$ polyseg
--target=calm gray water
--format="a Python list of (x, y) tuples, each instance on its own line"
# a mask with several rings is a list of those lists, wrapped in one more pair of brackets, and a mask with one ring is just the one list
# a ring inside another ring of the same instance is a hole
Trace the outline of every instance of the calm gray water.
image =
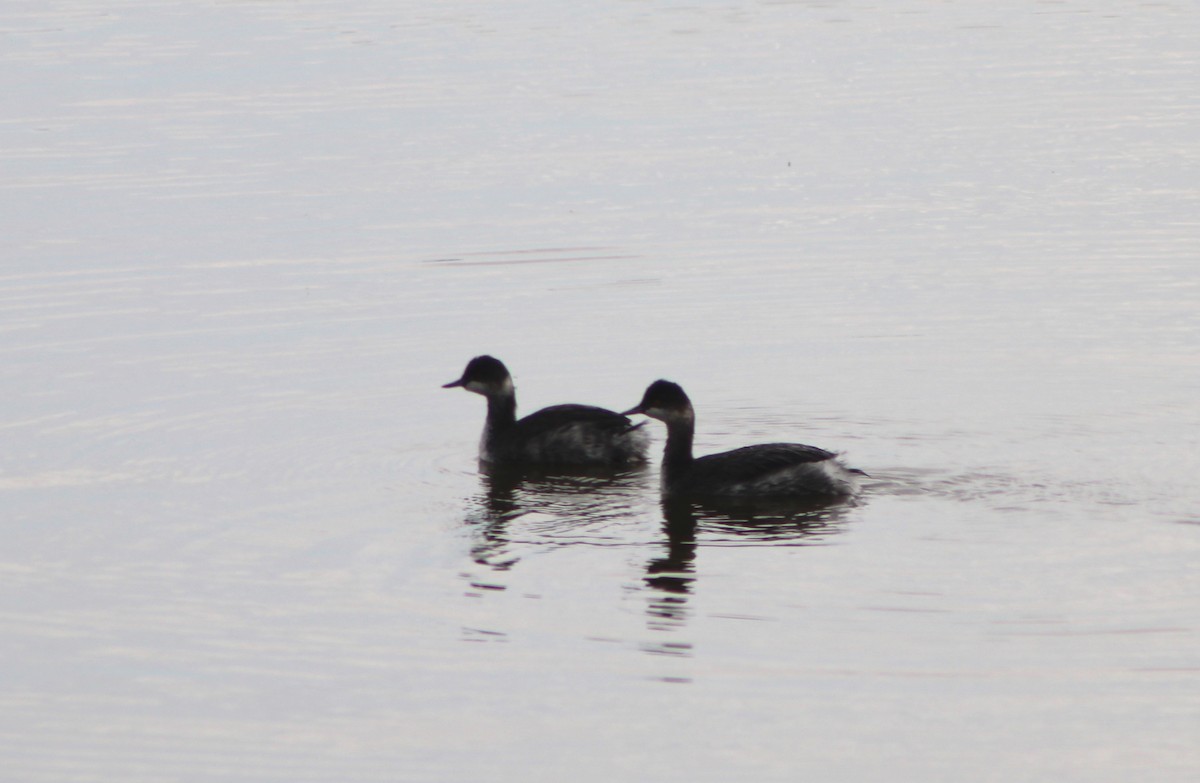
[[(646, 780), (1195, 781), (1200, 774), (1200, 244), (1200, 12), (1193, 3), (669, 3), (115, 2), (0, 5), (0, 505), (0, 765), (12, 781), (587, 781)], [(682, 382), (697, 405), (699, 452), (788, 439), (836, 449), (874, 478), (856, 505), (755, 519), (700, 509), (665, 514), (657, 499), (657, 466), (614, 477), (483, 477), (473, 459), (485, 408), (478, 397), (438, 388), (486, 351), (514, 370), (522, 412), (569, 400), (626, 409), (659, 376)]]

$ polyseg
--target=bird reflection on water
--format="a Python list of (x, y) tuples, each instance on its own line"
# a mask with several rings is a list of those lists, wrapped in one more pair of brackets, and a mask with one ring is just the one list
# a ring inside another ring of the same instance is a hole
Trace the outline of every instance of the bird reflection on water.
[[(651, 590), (647, 613), (650, 630), (667, 631), (677, 630), (687, 626), (689, 612), (688, 603), (696, 578), (696, 557), (699, 547), (732, 547), (762, 545), (791, 546), (822, 545), (828, 536), (839, 532), (842, 520), (853, 504), (842, 501), (778, 501), (772, 502), (700, 504), (681, 499), (663, 499), (662, 506), (665, 553), (646, 562), (644, 582)], [(678, 645), (665, 645), (658, 649), (645, 649), (662, 654), (679, 654)]]
[[(698, 577), (697, 560), (701, 548), (822, 545), (839, 530), (854, 501), (786, 500), (701, 504), (685, 500), (658, 500), (651, 471), (641, 468), (619, 471), (597, 469), (567, 473), (491, 467), (481, 472), (482, 490), (466, 520), (473, 537), (471, 559), (491, 572), (491, 577), (470, 577), (474, 590), (504, 590), (503, 575), (524, 558), (559, 547), (576, 546), (659, 548), (658, 553), (646, 560), (641, 580), (646, 596), (646, 629), (656, 634), (638, 647), (650, 655), (688, 657), (693, 645), (679, 634), (687, 628), (693, 609), (689, 606)], [(660, 516), (661, 539), (647, 534), (650, 515)]]
[(644, 466), (620, 470), (602, 468), (546, 471), (504, 466), (481, 466), (482, 493), (476, 506), (466, 519), (475, 538), (471, 551), (473, 561), (496, 571), (506, 571), (521, 559), (519, 547), (544, 548), (574, 545), (627, 545), (631, 543), (622, 533), (624, 527), (636, 522), (650, 479)]

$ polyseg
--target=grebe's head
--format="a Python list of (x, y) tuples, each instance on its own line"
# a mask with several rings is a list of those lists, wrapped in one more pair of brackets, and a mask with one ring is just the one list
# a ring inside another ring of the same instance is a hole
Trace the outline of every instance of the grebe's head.
[(510, 373), (502, 362), (487, 354), (473, 358), (467, 365), (460, 379), (443, 385), (443, 388), (461, 387), (469, 391), (486, 396), (513, 394), (513, 385)]
[(678, 384), (664, 380), (657, 380), (648, 387), (640, 403), (635, 407), (623, 413), (624, 415), (641, 414), (666, 422), (685, 420), (692, 420), (694, 416), (692, 405), (686, 394)]

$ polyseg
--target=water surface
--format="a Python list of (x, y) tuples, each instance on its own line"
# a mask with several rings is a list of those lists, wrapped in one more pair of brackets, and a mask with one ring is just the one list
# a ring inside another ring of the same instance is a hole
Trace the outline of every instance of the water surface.
[[(405, 5), (390, 3), (50, 3), (1, 11), (0, 283), (1, 581), (0, 756), (18, 780), (926, 780), (1194, 780), (1198, 772), (1200, 456), (1200, 145), (1196, 142), (1200, 13), (1186, 4), (867, 5), (858, 3)], [(473, 460), (485, 409), (478, 397), (438, 388), (484, 351), (513, 369), (521, 412), (564, 401), (628, 409), (659, 376), (682, 383), (698, 407), (698, 452), (789, 439), (838, 450), (873, 477), (860, 502), (824, 509), (663, 508), (655, 467), (609, 476), (489, 476)]]

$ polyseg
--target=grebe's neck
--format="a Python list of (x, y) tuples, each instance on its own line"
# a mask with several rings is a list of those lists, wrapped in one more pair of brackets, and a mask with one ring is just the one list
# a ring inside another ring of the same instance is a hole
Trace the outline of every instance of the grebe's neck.
[(690, 409), (686, 415), (673, 417), (665, 422), (667, 426), (667, 436), (662, 467), (664, 480), (668, 484), (689, 470), (693, 461), (694, 415)]
[(516, 422), (516, 406), (515, 395), (511, 390), (506, 393), (496, 394), (487, 396), (488, 407), (487, 420), (487, 427), (493, 431), (501, 431), (508, 428)]
[(499, 453), (503, 450), (502, 445), (503, 435), (512, 428), (516, 420), (516, 408), (515, 395), (510, 392), (506, 394), (487, 395), (488, 411), (479, 446), (479, 458), (485, 462), (491, 462), (499, 458)]

